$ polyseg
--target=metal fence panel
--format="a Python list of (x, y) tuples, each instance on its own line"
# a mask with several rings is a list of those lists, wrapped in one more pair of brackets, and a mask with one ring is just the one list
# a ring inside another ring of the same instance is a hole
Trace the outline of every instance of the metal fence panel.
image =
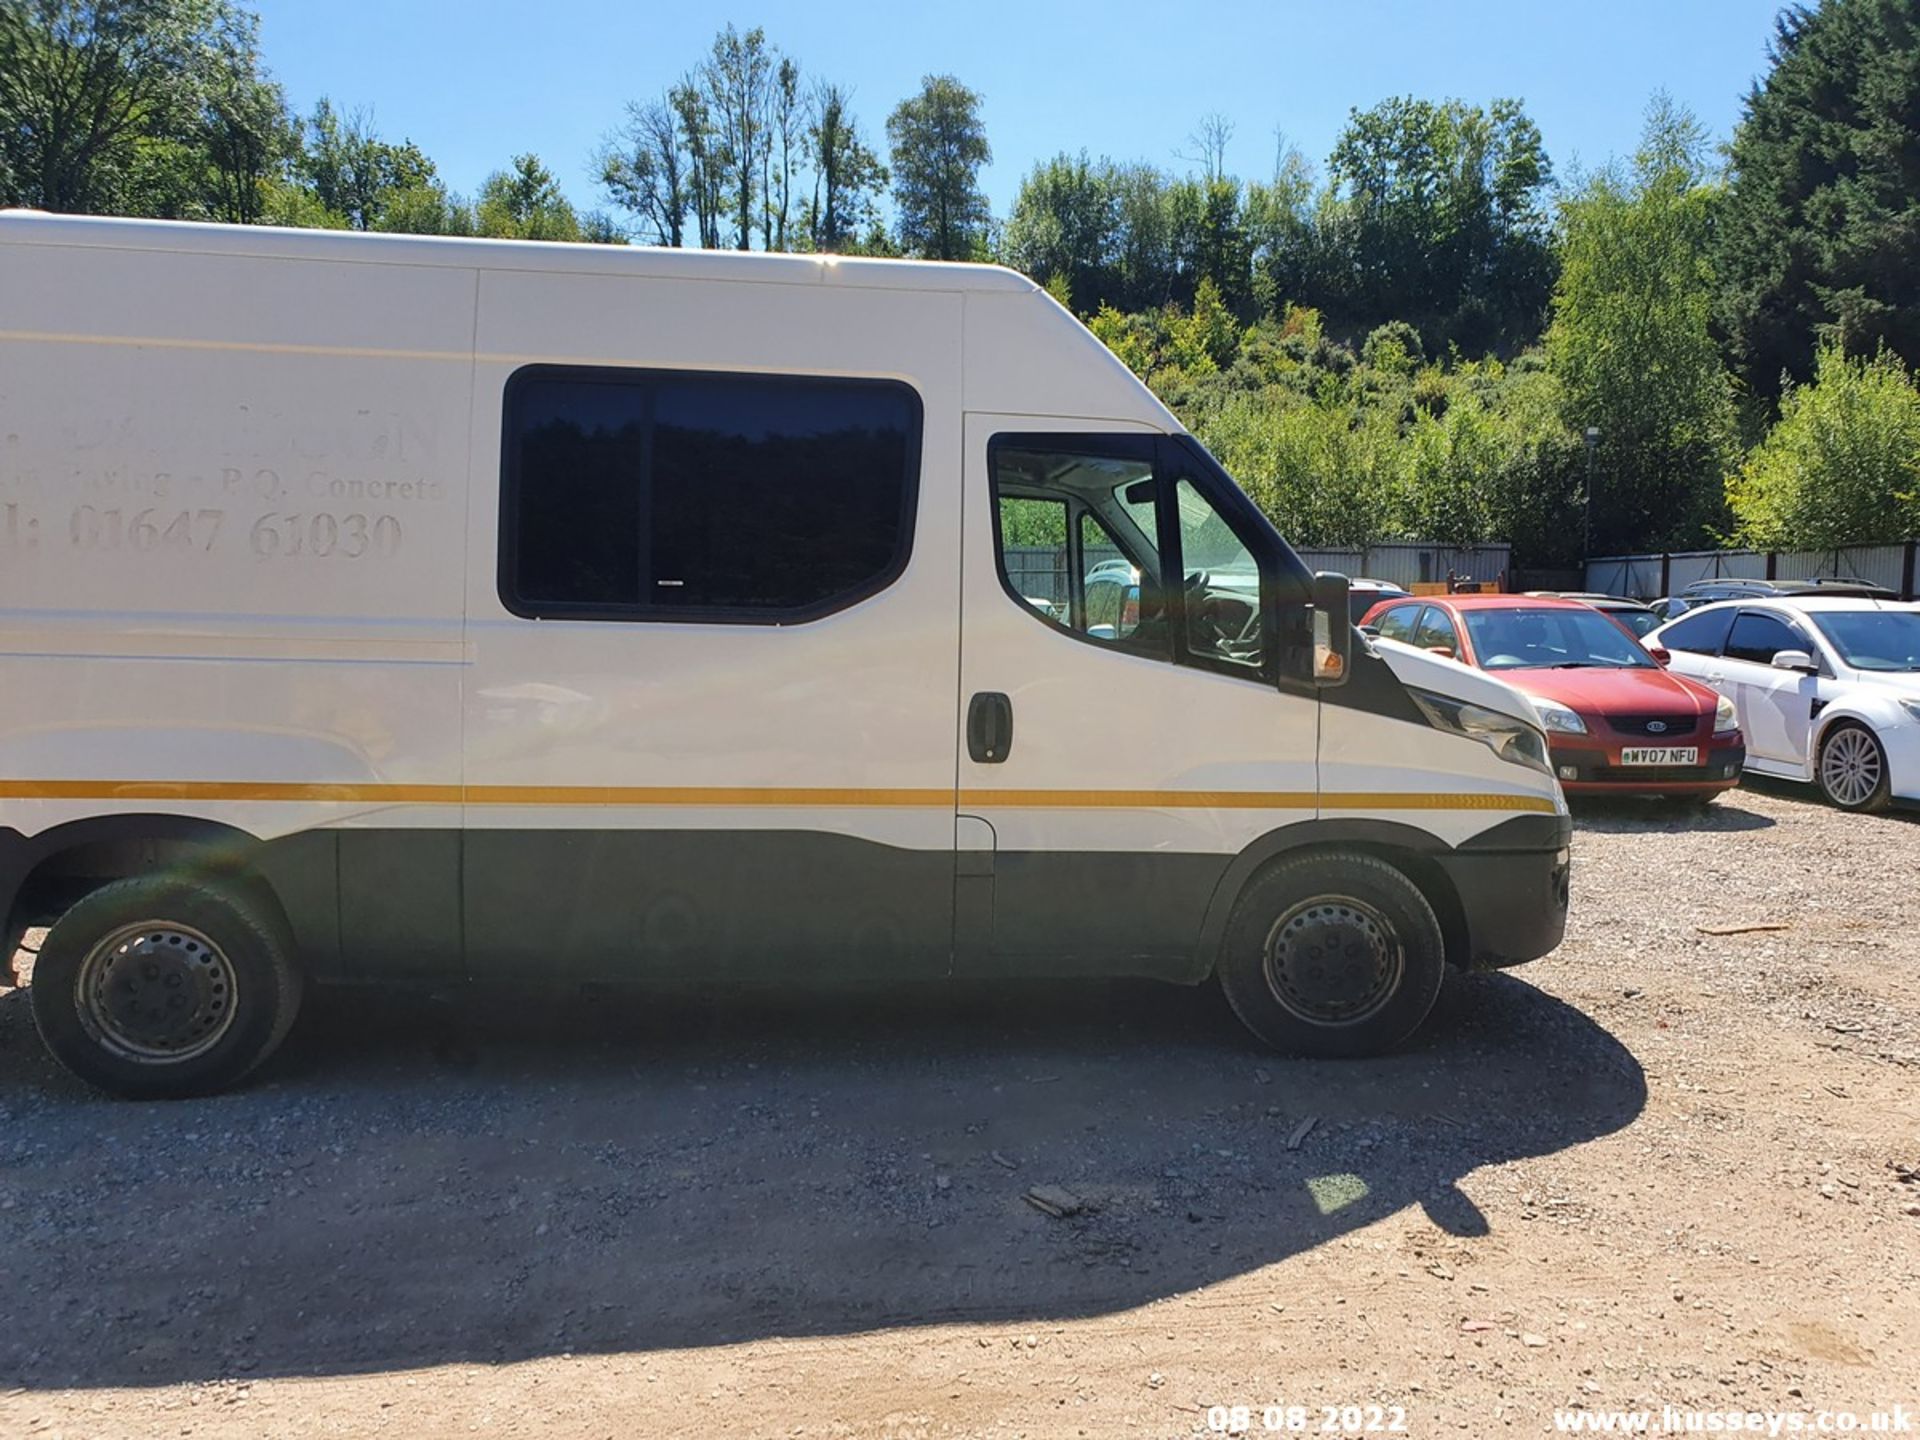
[[(1841, 547), (1837, 549), (1767, 553), (1750, 550), (1726, 550), (1591, 558), (1586, 564), (1587, 585), (1589, 589), (1642, 598), (1678, 593), (1693, 582), (1717, 578), (1766, 579), (1771, 565), (1773, 579), (1798, 580), (1832, 576), (1869, 582), (1901, 593), (1908, 582), (1914, 541), (1884, 545)], [(1664, 586), (1660, 577), (1663, 561), (1667, 572)]]
[(1444, 582), (1451, 572), (1456, 578), (1495, 581), (1509, 570), (1510, 546), (1499, 544), (1459, 547), (1419, 542), (1388, 542), (1358, 549), (1298, 551), (1309, 568), (1380, 580), (1410, 588), (1415, 584)]
[(1905, 547), (1901, 545), (1844, 547), (1837, 550), (1782, 552), (1776, 556), (1776, 577), (1783, 579), (1809, 579), (1825, 575), (1865, 581), (1898, 591), (1902, 581)]

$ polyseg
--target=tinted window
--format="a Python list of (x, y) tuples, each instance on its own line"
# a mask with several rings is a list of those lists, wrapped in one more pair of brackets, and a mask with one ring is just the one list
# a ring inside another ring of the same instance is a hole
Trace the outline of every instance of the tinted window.
[(917, 460), (919, 407), (911, 391), (896, 383), (537, 369), (516, 375), (505, 400), (501, 594), (522, 615), (586, 618), (806, 618), (873, 593), (900, 572), (910, 543)]
[(1423, 610), (1413, 632), (1412, 645), (1431, 649), (1444, 648), (1458, 654), (1458, 640), (1452, 619), (1443, 609), (1429, 605)]
[(1412, 632), (1421, 607), (1409, 604), (1394, 607), (1385, 612), (1376, 623), (1375, 628), (1381, 637), (1411, 644)]
[(1664, 630), (1656, 643), (1668, 649), (1701, 654), (1718, 654), (1727, 636), (1733, 617), (1732, 609), (1689, 612)]
[(1724, 649), (1724, 657), (1768, 665), (1776, 653), (1784, 649), (1810, 650), (1811, 646), (1788, 625), (1774, 616), (1761, 612), (1741, 611), (1735, 620)]

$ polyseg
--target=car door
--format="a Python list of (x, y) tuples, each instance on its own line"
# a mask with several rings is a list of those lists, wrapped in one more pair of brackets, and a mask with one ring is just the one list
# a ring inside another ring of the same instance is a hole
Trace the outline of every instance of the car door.
[(1772, 667), (1773, 656), (1783, 650), (1802, 650), (1815, 657), (1820, 653), (1812, 641), (1795, 623), (1773, 612), (1742, 608), (1736, 615), (1724, 647), (1721, 663), (1728, 694), (1738, 711), (1750, 757), (1782, 765), (1804, 766), (1814, 704), (1817, 698), (1818, 676)]
[[(1316, 814), (1317, 697), (1283, 690), (1276, 681), (1278, 606), (1304, 602), (1308, 577), (1297, 561), (1276, 570), (1278, 544), (1247, 500), (1183, 440), (1124, 425), (977, 414), (967, 416), (964, 494), (956, 971), (1177, 971), (1191, 965), (1206, 907), (1231, 858), (1258, 834)], [(1138, 576), (1120, 589), (1113, 574)]]

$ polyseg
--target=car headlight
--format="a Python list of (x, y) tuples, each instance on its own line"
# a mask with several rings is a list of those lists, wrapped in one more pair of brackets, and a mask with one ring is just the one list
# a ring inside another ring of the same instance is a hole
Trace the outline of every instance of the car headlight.
[(1535, 707), (1548, 731), (1571, 734), (1587, 734), (1588, 728), (1579, 715), (1566, 706), (1535, 699)]
[(1732, 701), (1723, 695), (1717, 698), (1713, 734), (1720, 735), (1731, 733), (1739, 729), (1739, 722), (1736, 709)]
[(1551, 775), (1545, 734), (1526, 722), (1488, 708), (1435, 693), (1410, 688), (1408, 693), (1426, 717), (1437, 729), (1479, 741), (1503, 759)]

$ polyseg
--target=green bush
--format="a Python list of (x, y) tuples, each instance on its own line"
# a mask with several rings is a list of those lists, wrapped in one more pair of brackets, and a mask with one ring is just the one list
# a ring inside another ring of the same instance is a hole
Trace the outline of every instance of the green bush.
[(1902, 361), (1885, 350), (1871, 360), (1846, 356), (1837, 344), (1819, 350), (1813, 384), (1789, 388), (1783, 396), (1780, 420), (1727, 483), (1727, 498), (1745, 543), (1764, 549), (1798, 549), (1901, 540), (1920, 533), (1920, 398)]

